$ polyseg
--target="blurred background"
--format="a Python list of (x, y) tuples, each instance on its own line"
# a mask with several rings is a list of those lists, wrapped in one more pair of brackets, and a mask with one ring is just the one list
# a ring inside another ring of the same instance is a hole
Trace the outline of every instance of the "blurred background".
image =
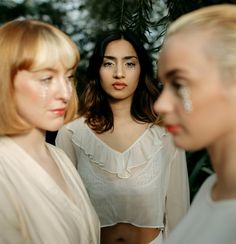
[[(115, 28), (129, 28), (136, 32), (153, 59), (153, 63), (156, 70), (156, 61), (158, 58), (158, 53), (162, 44), (166, 29), (171, 22), (183, 14), (202, 7), (215, 4), (230, 3), (236, 3), (236, 1), (202, 0), (191, 1), (185, 0), (101, 0), (6, 0), (0, 0), (0, 25), (10, 20), (18, 18), (27, 18), (43, 20), (56, 26), (68, 34), (75, 42), (78, 46), (81, 54), (81, 61), (78, 69), (77, 76), (78, 83), (77, 90), (79, 95), (82, 90), (85, 72), (96, 38), (100, 31)], [(208, 156), (205, 149), (195, 152), (186, 152), (190, 185), (191, 201), (198, 190), (205, 178), (213, 173)], [(54, 144), (55, 133), (47, 133), (47, 141)]]

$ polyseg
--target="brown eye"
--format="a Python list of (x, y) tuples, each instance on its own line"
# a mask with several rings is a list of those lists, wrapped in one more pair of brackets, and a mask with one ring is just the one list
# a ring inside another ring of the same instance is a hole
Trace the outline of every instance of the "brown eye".
[(127, 66), (130, 68), (131, 68), (135, 67), (135, 63), (131, 62), (127, 62), (126, 65)]
[(109, 67), (113, 65), (113, 63), (108, 61), (104, 62), (103, 63), (104, 68), (105, 67)]

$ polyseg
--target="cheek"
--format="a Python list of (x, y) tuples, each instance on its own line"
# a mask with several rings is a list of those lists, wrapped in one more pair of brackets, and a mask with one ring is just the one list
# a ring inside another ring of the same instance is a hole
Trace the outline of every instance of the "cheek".
[(42, 96), (41, 91), (38, 87), (31, 85), (30, 85), (26, 83), (22, 83), (20, 87), (15, 90), (16, 97), (21, 98), (28, 99), (26, 100), (31, 100), (33, 102), (37, 102)]
[(136, 67), (134, 70), (133, 69), (131, 73), (130, 71), (130, 75), (134, 77), (134, 79), (139, 80), (141, 72), (141, 71), (140, 67)]
[(140, 70), (138, 69), (139, 70), (135, 70), (129, 74), (128, 81), (128, 82), (131, 81), (133, 82), (130, 82), (130, 85), (132, 85), (132, 87), (136, 88), (138, 85), (140, 77)]
[(110, 69), (107, 69), (101, 68), (99, 72), (100, 79), (102, 80), (106, 80), (106, 79), (111, 77), (111, 71), (108, 70)]
[(227, 110), (227, 109), (223, 103), (219, 101), (219, 98), (212, 97), (205, 101), (203, 100), (196, 102), (193, 101), (194, 110), (192, 112), (185, 114), (184, 118), (187, 132), (192, 135), (195, 139), (200, 139), (198, 140), (206, 141), (206, 139), (218, 134), (221, 129), (223, 124), (225, 124), (225, 117), (223, 116), (224, 112), (222, 112)]
[(39, 88), (39, 96), (44, 100), (46, 100), (47, 96), (48, 98), (49, 90), (49, 86), (46, 84), (41, 84), (41, 86)]

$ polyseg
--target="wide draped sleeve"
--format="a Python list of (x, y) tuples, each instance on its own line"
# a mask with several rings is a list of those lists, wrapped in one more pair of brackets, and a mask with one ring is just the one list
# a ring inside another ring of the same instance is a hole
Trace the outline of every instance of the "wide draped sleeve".
[(176, 149), (172, 159), (172, 162), (170, 166), (169, 182), (167, 183), (166, 206), (166, 235), (175, 227), (188, 211), (190, 203), (189, 190), (189, 185), (187, 168), (185, 152), (180, 149)]
[(72, 141), (72, 133), (74, 133), (65, 126), (64, 126), (58, 131), (55, 142), (57, 146), (65, 151), (67, 155), (75, 166), (77, 167), (77, 161), (76, 154), (74, 149), (74, 145)]

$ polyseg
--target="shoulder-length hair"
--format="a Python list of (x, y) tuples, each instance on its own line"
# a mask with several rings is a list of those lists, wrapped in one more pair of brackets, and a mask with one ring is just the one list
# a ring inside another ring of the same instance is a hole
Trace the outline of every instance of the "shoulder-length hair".
[[(32, 126), (20, 116), (16, 108), (16, 104), (14, 98), (14, 78), (19, 70), (27, 70), (29, 71), (51, 67), (60, 62), (67, 68), (71, 68), (75, 70), (79, 62), (80, 56), (76, 45), (66, 34), (49, 24), (40, 21), (32, 20), (14, 20), (5, 24), (0, 27), (0, 55), (1, 59), (0, 72), (0, 135), (12, 135), (26, 132), (32, 128)], [(73, 94), (68, 106), (68, 109), (65, 115), (65, 122), (69, 121), (74, 117), (77, 112), (78, 101), (75, 87), (74, 85), (72, 94)]]
[(156, 123), (157, 117), (153, 109), (154, 102), (159, 95), (159, 91), (154, 79), (154, 73), (151, 59), (139, 38), (130, 30), (113, 30), (101, 34), (98, 38), (92, 55), (89, 61), (89, 65), (87, 71), (87, 77), (84, 91), (82, 93), (80, 99), (79, 116), (84, 116), (89, 127), (98, 133), (102, 133), (113, 128), (113, 114), (106, 94), (101, 87), (99, 74), (100, 68), (103, 62), (104, 54), (107, 46), (110, 42), (123, 39), (129, 42), (135, 50), (137, 54), (141, 69), (139, 82), (134, 94), (130, 111), (133, 118), (138, 122)]

